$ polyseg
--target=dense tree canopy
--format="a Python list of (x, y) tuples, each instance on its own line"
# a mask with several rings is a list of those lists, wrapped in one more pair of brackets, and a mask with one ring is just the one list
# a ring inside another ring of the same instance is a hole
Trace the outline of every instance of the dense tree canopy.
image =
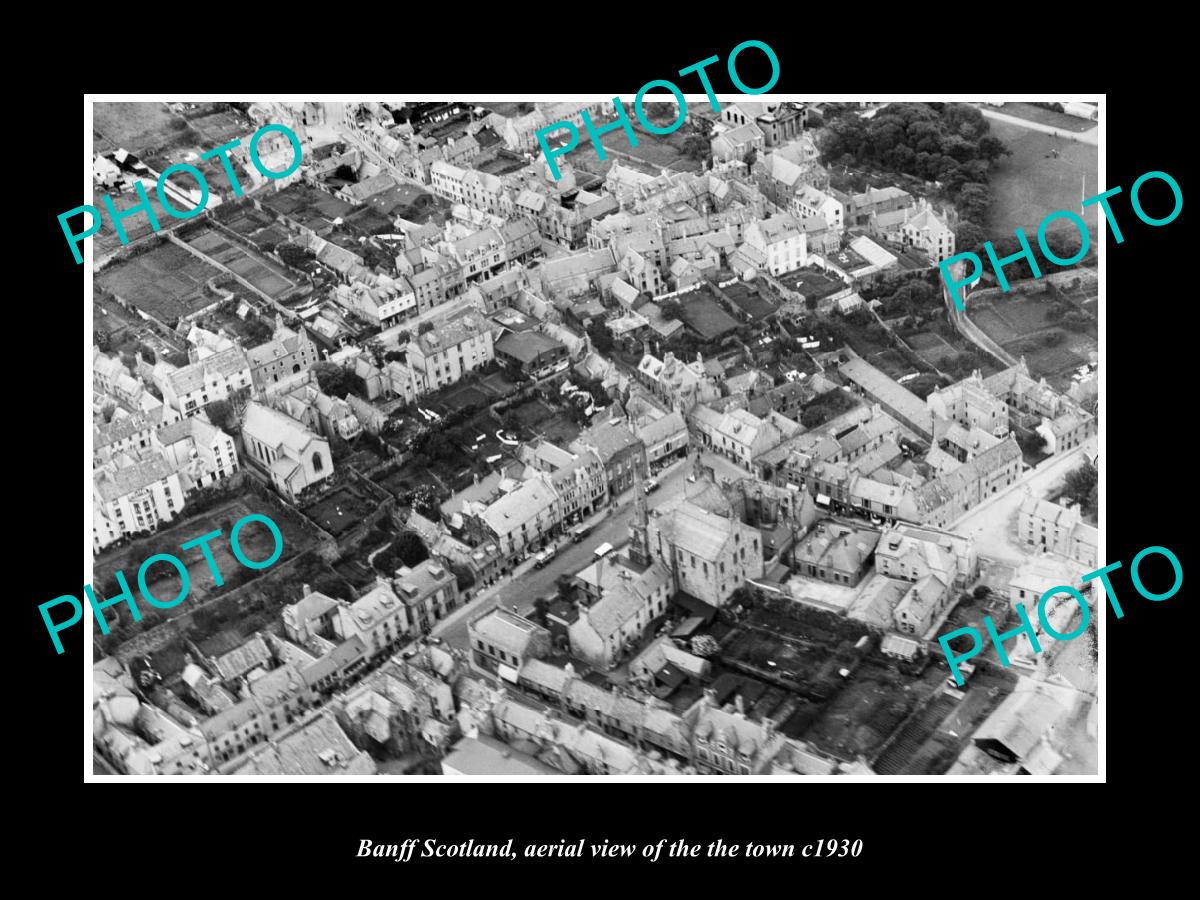
[(987, 183), (989, 165), (1009, 151), (999, 139), (989, 133), (989, 123), (978, 108), (962, 103), (892, 103), (878, 111), (874, 117), (867, 119), (854, 115), (844, 115), (829, 123), (821, 138), (822, 155), (826, 162), (840, 162), (848, 166), (882, 169), (939, 182), (965, 218), (980, 221), (992, 199)]

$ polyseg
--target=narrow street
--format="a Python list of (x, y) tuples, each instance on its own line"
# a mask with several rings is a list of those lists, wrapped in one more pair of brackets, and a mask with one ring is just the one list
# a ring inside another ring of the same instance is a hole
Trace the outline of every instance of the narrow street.
[[(641, 490), (640, 485), (619, 496), (619, 508), (600, 521), (586, 538), (574, 544), (568, 536), (560, 539), (558, 554), (542, 569), (535, 568), (532, 558), (515, 567), (513, 575), (478, 595), (469, 603), (438, 623), (431, 632), (453, 647), (466, 648), (468, 644), (467, 627), (469, 620), (483, 610), (497, 605), (507, 608), (517, 607), (519, 613), (525, 615), (531, 612), (537, 598), (556, 593), (556, 579), (562, 574), (574, 574), (593, 561), (595, 549), (605, 542), (619, 548), (627, 542), (634, 504), (633, 490)], [(682, 494), (692, 467), (692, 457), (674, 464), (656, 477), (662, 487), (647, 497), (647, 504), (651, 508), (665, 500)]]

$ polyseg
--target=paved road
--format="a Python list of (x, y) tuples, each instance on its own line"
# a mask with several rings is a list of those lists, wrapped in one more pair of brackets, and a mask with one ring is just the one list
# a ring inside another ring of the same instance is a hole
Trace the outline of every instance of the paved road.
[(1027, 473), (1004, 492), (996, 495), (968, 512), (948, 528), (958, 534), (975, 537), (978, 555), (1018, 566), (1031, 555), (1031, 551), (1020, 544), (1015, 532), (1017, 511), (1025, 496), (1025, 486), (1031, 487), (1034, 496), (1043, 497), (1072, 470), (1083, 464), (1082, 446), (1043, 461), (1037, 468)]
[[(467, 622), (480, 611), (498, 604), (509, 609), (515, 604), (522, 615), (531, 612), (536, 598), (557, 592), (555, 581), (561, 574), (574, 574), (594, 560), (594, 550), (606, 541), (618, 548), (629, 540), (629, 526), (633, 510), (633, 493), (631, 489), (619, 498), (621, 507), (599, 523), (587, 537), (577, 544), (566, 539), (558, 555), (542, 569), (534, 568), (531, 559), (517, 567), (513, 576), (479, 595), (467, 605), (436, 625), (431, 632), (453, 647), (467, 648)], [(660, 489), (649, 496), (648, 505), (652, 507), (671, 497), (681, 495), (692, 467), (690, 459), (675, 464), (657, 477), (661, 485)]]
[[(958, 309), (943, 277), (941, 286), (944, 300), (951, 322), (963, 337), (974, 344), (981, 350), (991, 355), (1007, 366), (1015, 365), (1018, 361), (974, 323), (970, 321), (965, 312)], [(962, 262), (951, 263), (951, 275), (953, 280), (958, 281), (966, 268)], [(962, 296), (963, 287), (959, 287), (958, 291), (965, 307), (969, 301), (969, 296)]]
[(1005, 114), (989, 107), (981, 106), (980, 109), (984, 116), (1018, 126), (1051, 134), (1057, 137), (1098, 146), (1098, 126), (1084, 132), (1072, 132), (1060, 128)]

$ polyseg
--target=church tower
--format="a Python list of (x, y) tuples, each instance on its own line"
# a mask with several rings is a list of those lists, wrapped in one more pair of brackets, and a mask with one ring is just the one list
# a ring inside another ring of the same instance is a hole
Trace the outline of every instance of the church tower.
[(631, 542), (628, 552), (629, 557), (632, 562), (641, 566), (648, 566), (652, 560), (650, 552), (648, 531), (649, 521), (645, 493), (641, 485), (635, 485), (634, 513), (630, 524)]

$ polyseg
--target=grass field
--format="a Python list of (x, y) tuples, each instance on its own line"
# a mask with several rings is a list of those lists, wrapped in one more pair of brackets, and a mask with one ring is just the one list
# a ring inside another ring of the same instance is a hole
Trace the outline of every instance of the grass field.
[(182, 117), (171, 112), (163, 102), (98, 102), (93, 105), (93, 129), (115, 145), (140, 156), (176, 142), (186, 143), (198, 137), (189, 127), (188, 122)]
[[(992, 134), (1002, 140), (1014, 155), (1000, 159), (991, 175), (991, 188), (995, 199), (990, 209), (985, 229), (990, 235), (1011, 235), (1018, 226), (1033, 240), (1037, 227), (1044, 217), (1057, 210), (1079, 211), (1095, 238), (1096, 232), (1096, 204), (1080, 211), (1081, 199), (1097, 194), (1098, 148), (1093, 145), (1060, 138), (1002, 121), (989, 120)], [(1051, 224), (1050, 229), (1074, 229), (1069, 220), (1061, 219)], [(1057, 158), (1050, 158), (1051, 149), (1057, 149), (1060, 154)]]
[(113, 264), (96, 276), (95, 283), (104, 289), (163, 321), (170, 321), (216, 302), (215, 298), (203, 295), (201, 289), (206, 281), (221, 274), (219, 270), (207, 264), (180, 247), (168, 242), (136, 257)]

